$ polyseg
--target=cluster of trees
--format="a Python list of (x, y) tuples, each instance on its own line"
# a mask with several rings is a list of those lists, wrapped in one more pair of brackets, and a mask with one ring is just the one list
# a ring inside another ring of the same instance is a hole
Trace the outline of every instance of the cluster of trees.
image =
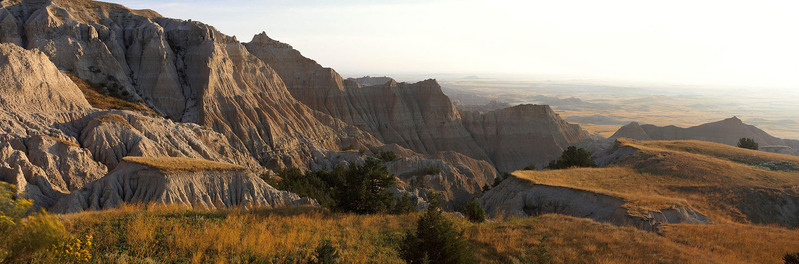
[(561, 156), (556, 160), (551, 161), (547, 167), (547, 168), (552, 169), (563, 169), (575, 167), (595, 167), (596, 165), (594, 161), (590, 152), (582, 148), (578, 148), (574, 146), (571, 146), (564, 150)]
[(277, 175), (279, 179), (266, 176), (266, 181), (276, 188), (293, 192), (303, 196), (313, 198), (323, 206), (338, 211), (362, 214), (385, 213), (403, 213), (414, 211), (416, 206), (411, 197), (406, 192), (401, 198), (396, 198), (389, 190), (396, 185), (396, 179), (382, 163), (380, 159), (370, 157), (362, 164), (352, 164), (347, 167), (341, 167), (328, 171), (309, 171), (305, 173), (296, 168), (290, 168), (279, 171)]
[(759, 148), (759, 144), (754, 141), (753, 139), (749, 138), (740, 138), (738, 144), (736, 145), (740, 148), (750, 149), (754, 150), (758, 150)]

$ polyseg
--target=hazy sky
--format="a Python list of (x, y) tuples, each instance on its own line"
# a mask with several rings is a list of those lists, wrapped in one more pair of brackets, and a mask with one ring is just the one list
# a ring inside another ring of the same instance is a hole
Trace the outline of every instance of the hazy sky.
[(217, 0), (109, 0), (135, 9), (150, 8), (168, 17), (198, 20), (214, 26), (225, 34), (236, 35), (240, 41), (250, 41), (254, 34), (264, 31), (273, 38), (290, 44), (307, 56), (344, 74), (401, 74), (424, 73), (552, 75), (566, 77), (673, 84), (692, 84), (716, 86), (742, 86), (790, 88), (799, 89), (799, 1), (738, 1), (730, 0), (708, 1), (645, 1), (641, 0), (625, 1), (471, 1), (467, 0), (417, 1), (361, 1)]

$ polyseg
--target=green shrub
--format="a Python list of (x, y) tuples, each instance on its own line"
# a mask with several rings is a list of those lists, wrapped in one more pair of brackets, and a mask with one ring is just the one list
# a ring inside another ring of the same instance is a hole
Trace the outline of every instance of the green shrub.
[(408, 192), (403, 192), (402, 196), (397, 201), (392, 211), (392, 213), (399, 214), (403, 214), (413, 212), (417, 211), (416, 210), (416, 205), (413, 201), (412, 198)]
[(749, 138), (740, 138), (738, 144), (736, 145), (740, 148), (750, 149), (754, 150), (758, 150), (759, 148), (759, 144), (754, 141), (753, 139)]
[(537, 170), (537, 168), (535, 164), (533, 163), (532, 163), (527, 166), (522, 169), (524, 170)]
[(574, 146), (570, 146), (563, 152), (559, 159), (551, 161), (547, 167), (551, 169), (563, 169), (575, 167), (594, 167), (596, 166), (590, 152), (582, 148), (578, 148)]
[(396, 154), (392, 151), (380, 151), (376, 156), (377, 156), (377, 158), (385, 162), (390, 162), (395, 160), (398, 158)]
[(799, 252), (791, 254), (790, 253), (785, 255), (783, 258), (785, 264), (799, 264)]
[(321, 242), (320, 243), (315, 250), (314, 254), (314, 258), (310, 263), (323, 264), (336, 264), (341, 262), (338, 250), (331, 242), (331, 241), (326, 239)]
[(419, 218), (415, 232), (410, 229), (405, 235), (401, 243), (400, 254), (409, 263), (440, 263), (444, 264), (457, 263), (470, 263), (474, 261), (464, 235), (464, 231), (455, 229), (453, 222), (444, 215), (441, 209), (441, 204), (437, 196), (433, 196), (430, 200), (430, 206), (426, 212)]
[(481, 204), (476, 200), (474, 200), (469, 202), (464, 205), (464, 213), (467, 218), (468, 219), (473, 222), (480, 223), (485, 222), (485, 212)]
[(494, 179), (493, 186), (491, 187), (495, 187), (501, 183), (504, 179), (501, 177), (497, 177)]

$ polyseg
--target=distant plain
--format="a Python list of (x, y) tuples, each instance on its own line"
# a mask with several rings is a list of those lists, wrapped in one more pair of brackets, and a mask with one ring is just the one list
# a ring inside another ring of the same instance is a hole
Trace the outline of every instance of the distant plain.
[[(512, 80), (501, 78), (484, 78), (472, 76), (439, 79), (443, 90), (459, 106), (469, 106), (486, 105), (493, 101), (512, 105), (528, 103), (549, 105), (567, 121), (579, 124), (591, 133), (609, 137), (620, 127), (632, 121), (661, 126), (674, 125), (682, 127), (688, 127), (736, 116), (748, 124), (754, 125), (779, 138), (799, 139), (799, 119), (796, 115), (799, 111), (799, 94), (795, 91), (752, 88), (725, 88), (655, 85), (627, 84), (604, 84), (597, 82), (574, 80)], [(490, 106), (482, 110), (492, 110)]]

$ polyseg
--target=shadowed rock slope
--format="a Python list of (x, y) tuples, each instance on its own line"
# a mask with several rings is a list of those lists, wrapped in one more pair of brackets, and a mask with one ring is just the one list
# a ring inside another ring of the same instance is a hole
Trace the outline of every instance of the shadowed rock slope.
[(625, 137), (640, 140), (698, 140), (714, 142), (736, 146), (740, 138), (752, 138), (766, 151), (778, 152), (786, 154), (799, 155), (799, 140), (780, 139), (770, 135), (766, 132), (752, 125), (744, 124), (737, 116), (719, 121), (686, 128), (671, 126), (659, 127), (654, 125), (648, 124), (641, 125), (635, 122), (631, 123), (620, 128), (611, 138), (620, 138)]

